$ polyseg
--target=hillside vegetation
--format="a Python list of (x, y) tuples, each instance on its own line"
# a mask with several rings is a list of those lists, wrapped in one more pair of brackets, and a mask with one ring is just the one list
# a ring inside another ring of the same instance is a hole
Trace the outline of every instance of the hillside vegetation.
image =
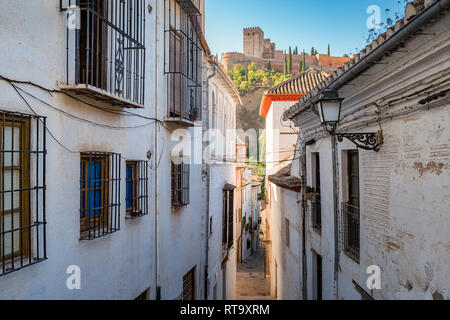
[(233, 69), (229, 70), (229, 74), (235, 85), (239, 91), (242, 96), (244, 96), (254, 91), (259, 88), (269, 88), (274, 86), (290, 78), (291, 75), (278, 72), (273, 69), (258, 70), (255, 62), (247, 66), (244, 66), (240, 64), (235, 65)]

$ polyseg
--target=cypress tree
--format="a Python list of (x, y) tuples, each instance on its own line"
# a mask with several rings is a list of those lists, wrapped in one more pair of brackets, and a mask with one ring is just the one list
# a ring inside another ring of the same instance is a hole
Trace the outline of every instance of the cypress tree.
[(330, 45), (329, 43), (328, 46), (328, 56), (331, 56)]
[(289, 48), (289, 53), (288, 62), (288, 66), (289, 74), (292, 74), (292, 51), (290, 46)]
[(302, 64), (301, 68), (301, 72), (305, 72), (306, 70), (306, 55), (304, 49), (303, 51)]
[(287, 66), (286, 53), (284, 56), (284, 75), (287, 75)]
[(272, 70), (271, 61), (269, 58), (268, 65), (268, 71), (271, 72)]

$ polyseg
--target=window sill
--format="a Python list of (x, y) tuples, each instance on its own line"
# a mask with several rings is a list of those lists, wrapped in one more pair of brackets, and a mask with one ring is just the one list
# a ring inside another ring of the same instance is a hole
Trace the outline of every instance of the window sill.
[[(5, 272), (3, 272), (3, 266), (1, 262), (0, 265), (0, 277), (9, 274), (23, 269), (41, 262), (47, 260), (47, 258), (39, 258), (41, 259), (32, 258), (30, 263), (29, 257), (23, 256), (21, 257), (23, 258), (19, 257), (14, 258), (14, 260), (10, 259), (5, 261)], [(24, 264), (21, 267), (21, 262), (22, 260)], [(13, 261), (14, 263), (14, 269), (13, 266)]]
[(168, 126), (177, 127), (194, 127), (195, 125), (195, 121), (192, 121), (188, 119), (181, 117), (166, 117), (164, 120), (164, 124), (165, 122)]
[(89, 98), (97, 100), (126, 108), (144, 108), (144, 105), (140, 104), (124, 98), (122, 98), (105, 90), (86, 84), (60, 84), (59, 87), (61, 91), (69, 93), (73, 93), (85, 96)]
[(98, 239), (114, 233), (120, 230), (121, 229), (113, 229), (109, 231), (99, 234), (102, 230), (104, 228), (100, 228), (100, 232), (97, 228), (94, 230), (90, 230), (82, 231), (80, 234), (80, 240), (83, 241), (88, 241)]
[(127, 212), (125, 218), (128, 219), (134, 220), (135, 219), (148, 215), (147, 213), (139, 212)]
[(353, 261), (358, 264), (360, 264), (359, 256), (357, 257), (350, 252), (349, 250), (344, 249), (341, 251), (343, 251), (345, 255)]

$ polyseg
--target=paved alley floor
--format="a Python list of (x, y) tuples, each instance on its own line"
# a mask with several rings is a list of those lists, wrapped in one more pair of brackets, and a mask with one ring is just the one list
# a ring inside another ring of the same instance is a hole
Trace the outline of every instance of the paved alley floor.
[(236, 300), (271, 300), (271, 296), (265, 296), (265, 283), (264, 272), (265, 248), (259, 248), (254, 254), (238, 265), (236, 283)]

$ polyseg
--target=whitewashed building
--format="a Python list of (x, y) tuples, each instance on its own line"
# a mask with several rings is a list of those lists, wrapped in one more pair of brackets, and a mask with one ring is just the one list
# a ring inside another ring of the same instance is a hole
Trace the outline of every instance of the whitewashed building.
[(208, 103), (204, 105), (204, 123), (205, 137), (211, 137), (206, 143), (205, 149), (204, 179), (203, 184), (204, 188), (203, 195), (205, 202), (205, 218), (208, 226), (206, 234), (207, 247), (206, 264), (206, 275), (207, 279), (205, 296), (209, 300), (231, 300), (235, 298), (236, 282), (237, 249), (235, 240), (236, 222), (239, 211), (236, 196), (236, 139), (235, 135), (236, 121), (236, 108), (242, 105), (240, 96), (232, 81), (215, 57), (210, 56), (205, 60), (208, 66), (207, 85), (208, 94), (207, 98)]
[[(202, 102), (205, 98), (203, 54), (210, 54), (204, 38), (204, 1), (165, 1), (161, 0), (65, 1), (53, 0), (36, 3), (22, 0), (5, 0), (0, 5), (0, 75), (0, 97), (2, 168), (0, 250), (0, 299), (202, 299), (204, 292), (204, 237), (205, 223), (202, 195)], [(188, 147), (178, 153), (179, 136), (187, 137)]]
[(270, 226), (270, 233), (266, 235), (266, 253), (268, 260), (266, 267), (266, 277), (269, 288), (270, 294), (277, 299), (301, 299), (301, 292), (301, 217), (299, 207), (301, 184), (299, 176), (291, 175), (291, 167), (296, 167), (297, 161), (293, 160), (297, 142), (298, 128), (289, 121), (280, 121), (283, 113), (297, 103), (299, 99), (310, 91), (328, 75), (324, 72), (312, 69), (297, 75), (265, 92), (261, 103), (260, 114), (266, 118), (266, 200), (267, 204), (266, 211), (266, 224)]
[[(406, 6), (405, 16), (349, 61), (283, 115), (283, 120), (292, 120), (299, 129), (296, 175), (304, 181), (301, 188), (314, 187), (317, 196), (309, 200), (303, 194), (302, 207), (304, 237), (302, 253), (302, 292), (305, 299), (450, 299), (449, 268), (450, 219), (449, 212), (449, 151), (450, 35), (449, 0), (433, 1), (413, 1)], [(321, 126), (316, 102), (326, 90), (337, 90), (339, 97), (343, 98), (340, 120), (333, 137)]]

